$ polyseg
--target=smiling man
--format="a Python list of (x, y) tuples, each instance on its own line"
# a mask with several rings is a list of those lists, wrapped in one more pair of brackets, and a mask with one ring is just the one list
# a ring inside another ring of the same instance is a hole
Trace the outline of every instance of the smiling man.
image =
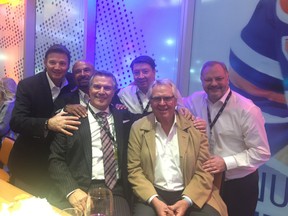
[(191, 112), (207, 121), (207, 135), (209, 139), (209, 145), (212, 156), (203, 164), (203, 169), (208, 172), (215, 174), (225, 172), (225, 180), (222, 186), (222, 197), (226, 204), (228, 209), (228, 214), (234, 216), (241, 216), (245, 215), (253, 216), (256, 208), (258, 196), (258, 167), (265, 163), (270, 157), (270, 151), (264, 124), (264, 119), (260, 109), (250, 100), (229, 89), (229, 74), (226, 67), (222, 62), (212, 61), (208, 61), (203, 66), (201, 72), (201, 80), (204, 91), (196, 92), (184, 100), (184, 103)]
[(147, 94), (149, 88), (154, 81), (156, 73), (156, 68), (155, 70), (156, 65), (153, 59), (149, 56), (142, 55), (134, 59), (131, 64), (130, 67), (132, 71), (134, 82), (119, 91), (118, 96), (121, 102), (127, 107), (130, 112), (135, 113), (140, 113), (151, 112), (151, 108)]
[(132, 186), (134, 193), (138, 198), (133, 209), (133, 215), (138, 216), (148, 216), (165, 215), (172, 216), (177, 215), (182, 216), (186, 215), (221, 216), (227, 216), (226, 207), (219, 194), (218, 189), (213, 186), (213, 176), (207, 171), (203, 170), (202, 165), (209, 157), (208, 144), (206, 136), (195, 128), (192, 121), (187, 120), (176, 111), (177, 100), (180, 95), (175, 85), (169, 80), (164, 79), (155, 81), (148, 92), (148, 94), (153, 112), (134, 123), (131, 129), (128, 147), (128, 179)]
[(9, 168), (12, 174), (11, 183), (36, 196), (45, 197), (49, 189), (48, 160), (50, 141), (54, 132), (59, 132), (72, 136), (71, 131), (78, 129), (79, 122), (77, 117), (64, 115), (65, 113), (58, 114), (53, 117), (54, 103), (59, 95), (70, 92), (73, 87), (66, 79), (70, 61), (70, 53), (65, 46), (59, 44), (55, 44), (46, 51), (44, 61), (45, 71), (38, 74), (20, 81), (17, 89), (15, 105), (10, 123), (11, 129), (19, 134), (9, 157)]
[(87, 193), (90, 187), (106, 187), (112, 190), (114, 202), (114, 216), (130, 216), (130, 210), (127, 202), (129, 191), (127, 176), (127, 146), (130, 129), (134, 116), (127, 109), (123, 110), (118, 110), (111, 105), (111, 101), (117, 88), (117, 83), (113, 74), (105, 71), (95, 71), (90, 81), (89, 88), (90, 101), (88, 105), (88, 114), (86, 118), (80, 118), (81, 124), (78, 131), (74, 132), (73, 137), (58, 133), (53, 141), (51, 145), (50, 166), (50, 175), (56, 184), (49, 200), (59, 208), (76, 207), (84, 211), (86, 204)]

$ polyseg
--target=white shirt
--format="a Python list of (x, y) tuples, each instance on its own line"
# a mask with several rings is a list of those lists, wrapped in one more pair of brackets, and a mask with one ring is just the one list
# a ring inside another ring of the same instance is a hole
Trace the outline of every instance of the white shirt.
[[(123, 88), (118, 92), (118, 96), (120, 100), (128, 109), (131, 113), (137, 114), (141, 114), (143, 113), (143, 109), (145, 109), (148, 103), (149, 103), (149, 99), (146, 93), (145, 95), (136, 85), (132, 84), (129, 85), (124, 88)], [(184, 106), (183, 104), (182, 97), (180, 94), (180, 92), (177, 93), (179, 93), (179, 97), (177, 100), (177, 106), (180, 108)], [(142, 107), (138, 99), (136, 92), (138, 92), (138, 94), (142, 103), (143, 107), (142, 109)], [(150, 105), (149, 104), (148, 112), (152, 112), (152, 109)]]
[(178, 139), (177, 134), (176, 117), (174, 123), (172, 126), (168, 135), (168, 137), (161, 126), (161, 122), (160, 124), (156, 119), (156, 131), (155, 135), (156, 149), (156, 157), (154, 175), (155, 177), (154, 182), (154, 186), (160, 189), (167, 191), (179, 191), (184, 189), (183, 175), (180, 166), (180, 161)]
[(226, 179), (232, 179), (241, 178), (255, 171), (260, 166), (270, 159), (270, 150), (264, 125), (264, 119), (260, 109), (250, 100), (233, 91), (231, 97), (222, 113), (213, 127), (211, 133), (209, 127), (207, 113), (207, 104), (209, 107), (212, 122), (223, 104), (230, 90), (229, 88), (228, 90), (220, 100), (213, 104), (208, 100), (207, 95), (204, 91), (196, 92), (190, 96), (184, 99), (184, 104), (193, 114), (206, 120), (207, 124), (207, 135), (209, 139), (209, 144), (213, 154), (221, 156), (224, 160), (227, 168), (225, 175)]
[[(145, 109), (148, 103), (149, 103), (149, 99), (146, 94), (143, 93), (136, 85), (132, 84), (121, 89), (118, 93), (118, 96), (120, 100), (128, 109), (131, 113), (140, 114), (138, 113), (143, 113), (143, 109)], [(137, 97), (136, 92), (138, 92), (138, 94), (143, 105), (143, 108), (141, 106)], [(149, 112), (153, 111), (152, 110), (151, 106), (149, 106), (148, 111)]]
[(88, 94), (84, 93), (82, 90), (78, 89), (80, 102), (81, 105), (86, 107), (89, 102), (90, 99)]
[[(90, 126), (91, 135), (92, 151), (92, 179), (103, 180), (105, 179), (104, 171), (103, 156), (101, 139), (100, 135), (100, 131), (101, 129), (98, 123), (88, 108), (88, 118)], [(110, 130), (115, 140), (116, 136), (115, 132), (113, 115), (109, 112), (109, 107), (104, 111), (108, 113), (107, 119), (108, 121)], [(117, 158), (116, 156), (116, 160), (117, 168), (116, 167), (117, 174), (117, 178), (119, 178), (119, 171)], [(94, 107), (90, 105), (89, 105), (94, 112), (97, 113), (101, 111), (99, 110)], [(115, 155), (117, 155), (117, 146), (113, 144)]]
[(60, 93), (61, 89), (67, 85), (68, 85), (68, 82), (66, 78), (64, 77), (63, 79), (60, 87), (57, 87), (53, 82), (49, 76), (47, 72), (46, 73), (46, 74), (50, 88), (52, 96), (53, 101), (55, 101), (55, 100), (58, 96)]

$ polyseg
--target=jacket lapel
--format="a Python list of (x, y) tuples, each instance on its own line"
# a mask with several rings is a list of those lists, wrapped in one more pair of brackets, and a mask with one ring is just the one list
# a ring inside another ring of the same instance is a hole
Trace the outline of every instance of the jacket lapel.
[(79, 138), (80, 142), (83, 142), (83, 148), (86, 161), (89, 168), (89, 171), (92, 175), (92, 153), (91, 134), (89, 122), (88, 117), (81, 119), (81, 125), (79, 128)]

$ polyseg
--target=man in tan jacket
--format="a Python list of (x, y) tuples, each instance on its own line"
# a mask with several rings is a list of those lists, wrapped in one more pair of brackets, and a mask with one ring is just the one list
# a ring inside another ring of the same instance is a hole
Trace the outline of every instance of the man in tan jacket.
[(179, 95), (178, 91), (174, 84), (169, 80), (159, 80), (154, 82), (151, 88), (148, 92), (153, 113), (141, 119), (134, 123), (131, 129), (128, 147), (128, 180), (132, 185), (133, 191), (138, 199), (134, 205), (133, 214), (138, 216), (155, 215), (159, 216), (166, 215), (170, 215), (181, 216), (187, 215), (227, 216), (227, 210), (225, 205), (220, 196), (217, 188), (213, 186), (213, 177), (210, 173), (203, 171), (202, 164), (209, 158), (208, 143), (206, 136), (193, 127), (193, 122), (187, 120), (180, 116), (175, 109)]

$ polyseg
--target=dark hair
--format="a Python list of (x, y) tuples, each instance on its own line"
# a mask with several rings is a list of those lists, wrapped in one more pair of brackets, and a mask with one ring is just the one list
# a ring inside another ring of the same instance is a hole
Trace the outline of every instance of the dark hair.
[(150, 56), (143, 55), (141, 56), (136, 57), (132, 62), (131, 61), (130, 67), (133, 71), (133, 68), (134, 64), (141, 63), (145, 63), (150, 65), (153, 70), (155, 70), (156, 65), (155, 62)]
[(89, 83), (89, 87), (91, 87), (93, 84), (93, 79), (97, 76), (101, 76), (108, 77), (112, 78), (113, 82), (114, 90), (116, 91), (118, 88), (118, 84), (116, 79), (114, 75), (110, 72), (102, 70), (95, 70), (95, 72), (92, 76)]
[(203, 73), (203, 72), (207, 67), (211, 67), (215, 65), (220, 65), (227, 74), (228, 72), (226, 65), (222, 62), (218, 61), (208, 61), (204, 63), (201, 70), (201, 77)]
[(68, 64), (70, 63), (71, 57), (69, 50), (63, 45), (61, 44), (55, 44), (51, 46), (50, 46), (46, 52), (45, 55), (45, 59), (47, 58), (49, 54), (54, 53), (61, 53), (66, 55), (68, 59)]

